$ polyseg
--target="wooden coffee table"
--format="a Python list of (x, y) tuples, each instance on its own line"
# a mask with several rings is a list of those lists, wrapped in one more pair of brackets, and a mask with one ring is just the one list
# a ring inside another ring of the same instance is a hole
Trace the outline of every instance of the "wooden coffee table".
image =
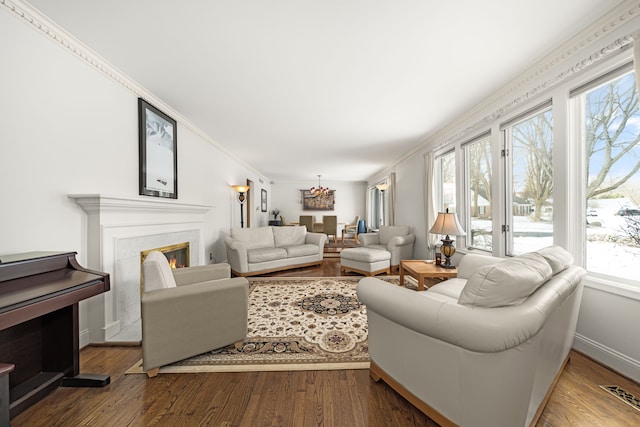
[(404, 277), (406, 273), (418, 281), (418, 291), (423, 291), (425, 288), (425, 278), (440, 278), (445, 279), (457, 277), (457, 268), (443, 268), (433, 263), (427, 263), (423, 260), (401, 260), (399, 268), (400, 286), (404, 286)]

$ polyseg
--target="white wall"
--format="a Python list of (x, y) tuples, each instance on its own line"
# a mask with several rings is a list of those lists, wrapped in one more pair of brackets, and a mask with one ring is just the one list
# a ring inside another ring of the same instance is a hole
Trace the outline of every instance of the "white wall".
[[(138, 139), (137, 98), (145, 92), (132, 82), (120, 83), (79, 57), (73, 51), (0, 5), (0, 118), (0, 223), (0, 255), (34, 251), (78, 251), (78, 261), (86, 267), (99, 268), (87, 264), (85, 227), (87, 215), (66, 195), (87, 193), (146, 198), (138, 195)], [(204, 231), (205, 260), (211, 252), (217, 261), (227, 260), (222, 238), (232, 226), (239, 226), (239, 206), (230, 184), (245, 183), (247, 178), (257, 183), (269, 181), (228, 155), (177, 116), (178, 170), (178, 193), (180, 202), (215, 206), (207, 215)], [(82, 306), (81, 328), (85, 327), (86, 307)], [(266, 215), (258, 214), (253, 220), (266, 223)]]
[(360, 215), (361, 219), (365, 219), (366, 184), (363, 182), (321, 181), (322, 186), (335, 190), (335, 209), (331, 211), (315, 211), (303, 210), (301, 190), (310, 188), (318, 185), (318, 180), (311, 181), (281, 182), (275, 182), (271, 184), (273, 194), (268, 206), (269, 215), (274, 208), (278, 208), (287, 223), (299, 221), (299, 215), (315, 215), (318, 222), (320, 222), (322, 215), (336, 215), (339, 222), (352, 223), (356, 215)]
[[(420, 258), (426, 249), (426, 226), (424, 222), (424, 196), (429, 190), (422, 183), (424, 171), (423, 157), (428, 151), (458, 144), (490, 129), (497, 135), (498, 123), (553, 96), (555, 109), (554, 115), (562, 120), (566, 118), (567, 109), (561, 107), (566, 104), (572, 80), (584, 79), (588, 73), (595, 74), (606, 69), (605, 57), (609, 55), (609, 62), (621, 61), (617, 55), (620, 45), (630, 43), (632, 33), (640, 29), (634, 2), (626, 1), (618, 8), (533, 66), (519, 77), (485, 99), (482, 103), (463, 114), (426, 139), (422, 149), (368, 179), (369, 184), (394, 171), (397, 179), (396, 222), (410, 224), (417, 230), (415, 256)], [(640, 381), (640, 340), (635, 326), (640, 322), (640, 286), (622, 286), (615, 283), (606, 283), (594, 277), (587, 277), (574, 347), (636, 381)], [(581, 263), (581, 249), (574, 234), (572, 218), (582, 209), (571, 204), (570, 200), (580, 200), (568, 191), (572, 170), (561, 166), (554, 177), (555, 201), (567, 218), (558, 218), (555, 241), (573, 251), (577, 264)], [(572, 151), (567, 145), (569, 130), (565, 123), (556, 123), (554, 118), (554, 134), (559, 147), (558, 158), (569, 159)]]

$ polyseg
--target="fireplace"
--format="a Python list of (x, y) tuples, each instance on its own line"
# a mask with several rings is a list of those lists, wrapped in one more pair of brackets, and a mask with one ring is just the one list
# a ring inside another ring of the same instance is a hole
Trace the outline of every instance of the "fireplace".
[(86, 327), (80, 331), (81, 346), (91, 343), (118, 342), (139, 342), (141, 338), (140, 311), (140, 286), (142, 253), (151, 248), (167, 248), (188, 244), (188, 249), (182, 249), (184, 255), (167, 255), (176, 259), (176, 265), (196, 266), (205, 264), (203, 230), (205, 226), (205, 216), (214, 206), (197, 205), (152, 198), (136, 198), (109, 196), (97, 194), (68, 195), (86, 212), (86, 237), (87, 267), (109, 273), (111, 277), (111, 291), (89, 299), (86, 305)]
[(160, 251), (166, 256), (172, 269), (188, 267), (190, 266), (190, 247), (189, 242), (180, 243), (146, 250), (140, 252), (140, 262), (143, 263), (149, 253), (153, 251)]

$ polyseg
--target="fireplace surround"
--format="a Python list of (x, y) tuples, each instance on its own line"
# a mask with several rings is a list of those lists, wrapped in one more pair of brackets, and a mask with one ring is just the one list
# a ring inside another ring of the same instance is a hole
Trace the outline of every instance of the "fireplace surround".
[(158, 251), (163, 253), (167, 258), (171, 268), (182, 268), (190, 266), (190, 242), (183, 242), (149, 249), (141, 251), (140, 260), (141, 266), (149, 253), (153, 251)]
[(87, 328), (80, 331), (80, 345), (118, 341), (123, 329), (140, 327), (140, 296), (141, 254), (144, 250), (189, 242), (189, 265), (193, 266), (205, 264), (203, 231), (206, 214), (215, 207), (207, 205), (187, 204), (165, 199), (120, 197), (97, 194), (74, 194), (67, 196), (86, 212), (85, 229), (83, 233), (88, 268), (110, 273), (112, 290), (87, 301)]

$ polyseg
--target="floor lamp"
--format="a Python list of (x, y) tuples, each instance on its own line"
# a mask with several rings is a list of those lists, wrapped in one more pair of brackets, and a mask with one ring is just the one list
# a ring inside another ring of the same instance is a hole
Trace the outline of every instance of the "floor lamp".
[(244, 228), (244, 221), (243, 206), (246, 199), (245, 197), (245, 193), (249, 191), (250, 187), (245, 185), (235, 185), (231, 187), (238, 192), (238, 200), (240, 204), (241, 222), (241, 228)]

